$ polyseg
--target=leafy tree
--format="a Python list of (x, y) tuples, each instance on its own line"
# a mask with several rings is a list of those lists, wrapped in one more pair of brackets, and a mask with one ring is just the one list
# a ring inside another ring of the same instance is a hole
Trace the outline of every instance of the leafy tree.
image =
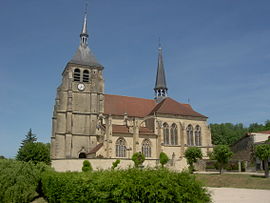
[(202, 157), (202, 152), (200, 148), (194, 147), (190, 147), (185, 151), (184, 155), (187, 160), (187, 161), (189, 165), (189, 169), (190, 173), (193, 173), (194, 169), (194, 163), (196, 163), (198, 159), (201, 159)]
[(163, 169), (164, 165), (168, 163), (169, 159), (166, 153), (162, 152), (161, 152), (159, 157), (160, 161), (160, 165), (161, 163)]
[(0, 159), (6, 159), (4, 156), (0, 155)]
[(217, 164), (219, 169), (220, 175), (222, 172), (222, 170), (226, 165), (229, 161), (233, 154), (230, 149), (227, 145), (218, 145), (214, 147), (213, 151), (210, 156), (211, 158), (212, 159), (217, 161)]
[(135, 152), (137, 153), (134, 153), (132, 157), (132, 161), (134, 162), (135, 168), (137, 168), (142, 165), (142, 164), (145, 160), (145, 156), (140, 152)]
[(264, 166), (265, 176), (267, 179), (269, 176), (269, 169), (268, 160), (270, 157), (270, 144), (260, 144), (262, 145), (257, 145), (255, 149), (255, 153), (258, 158), (264, 162)]
[(36, 135), (32, 133), (32, 129), (30, 128), (27, 134), (25, 135), (25, 139), (22, 141), (21, 146), (22, 147), (26, 144), (30, 142), (31, 143), (33, 143), (37, 141), (37, 139)]
[(93, 169), (90, 162), (88, 160), (84, 160), (83, 163), (82, 171), (85, 172), (89, 172), (93, 171)]
[(47, 164), (50, 164), (50, 144), (46, 144), (39, 142), (30, 142), (26, 143), (19, 149), (17, 154), (16, 159), (20, 161), (24, 161), (26, 162), (31, 161), (34, 163), (43, 162)]
[(120, 160), (118, 159), (112, 163), (112, 165), (111, 169), (113, 170), (117, 167), (120, 162)]

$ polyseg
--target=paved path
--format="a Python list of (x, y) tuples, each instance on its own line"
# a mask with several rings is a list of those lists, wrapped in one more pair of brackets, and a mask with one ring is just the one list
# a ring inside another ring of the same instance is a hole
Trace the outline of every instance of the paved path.
[(270, 190), (266, 190), (248, 189), (228, 188), (216, 188), (208, 187), (209, 191), (211, 192), (214, 203), (270, 203)]

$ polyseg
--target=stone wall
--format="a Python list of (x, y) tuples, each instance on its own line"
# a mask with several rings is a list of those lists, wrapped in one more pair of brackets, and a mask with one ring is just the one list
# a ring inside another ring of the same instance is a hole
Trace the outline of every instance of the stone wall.
[[(103, 170), (110, 169), (112, 165), (112, 163), (117, 160), (115, 159), (98, 159), (94, 158), (96, 159), (66, 159), (52, 160), (52, 166), (55, 170), (59, 172), (72, 171), (81, 171), (83, 164), (83, 160), (88, 160), (91, 164), (94, 170)], [(179, 159), (172, 162), (171, 161), (165, 166), (168, 168), (172, 170), (178, 171), (182, 171), (182, 170), (187, 168), (187, 165), (185, 159)], [(120, 169), (126, 169), (130, 167), (133, 167), (134, 165), (133, 161), (130, 159), (121, 159), (121, 161), (117, 168)], [(143, 164), (144, 168), (150, 167), (151, 168), (155, 168), (155, 167), (160, 165), (159, 160), (155, 159), (146, 159), (144, 163)]]

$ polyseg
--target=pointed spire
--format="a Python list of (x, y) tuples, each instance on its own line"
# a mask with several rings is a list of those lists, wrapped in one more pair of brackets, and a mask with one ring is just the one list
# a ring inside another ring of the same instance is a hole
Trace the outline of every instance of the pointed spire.
[(159, 40), (158, 57), (158, 63), (156, 79), (155, 88), (154, 87), (155, 94), (155, 98), (158, 103), (163, 100), (163, 99), (167, 97), (167, 91), (168, 89), (166, 84), (166, 80), (164, 67), (163, 60), (162, 50), (161, 45)]
[(84, 65), (92, 67), (101, 68), (103, 69), (103, 67), (97, 60), (93, 54), (88, 46), (88, 38), (89, 36), (87, 30), (87, 7), (88, 5), (86, 0), (85, 12), (84, 13), (84, 17), (83, 21), (82, 30), (80, 34), (80, 45), (70, 62), (71, 63), (77, 64)]

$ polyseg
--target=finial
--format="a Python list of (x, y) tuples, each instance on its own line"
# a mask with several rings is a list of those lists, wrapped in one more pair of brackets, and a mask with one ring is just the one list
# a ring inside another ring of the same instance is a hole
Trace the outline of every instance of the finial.
[(158, 49), (161, 50), (162, 50), (160, 38), (159, 36), (158, 41)]
[(84, 11), (85, 16), (87, 16), (88, 6), (88, 0), (85, 0), (85, 13)]
[(86, 0), (85, 3), (85, 8), (84, 17), (82, 29), (80, 36), (81, 40), (81, 44), (85, 46), (87, 46), (88, 35), (87, 30), (87, 15), (88, 1)]

